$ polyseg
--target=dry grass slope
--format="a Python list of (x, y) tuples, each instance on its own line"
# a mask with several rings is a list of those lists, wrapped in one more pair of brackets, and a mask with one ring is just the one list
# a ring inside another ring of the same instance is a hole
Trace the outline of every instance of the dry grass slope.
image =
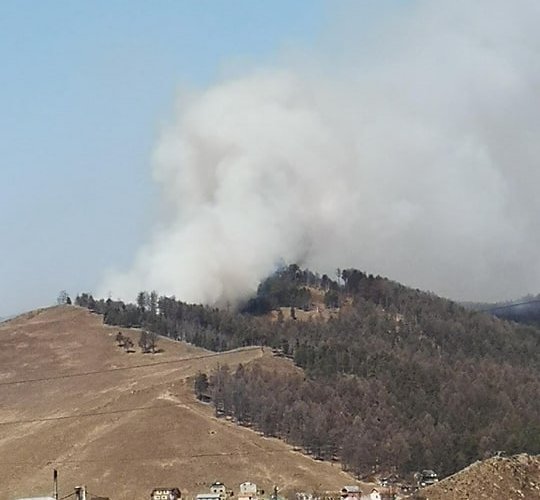
[[(0, 325), (0, 500), (50, 494), (53, 467), (60, 471), (60, 496), (70, 493), (75, 485), (86, 484), (90, 492), (116, 499), (146, 498), (152, 488), (161, 485), (178, 486), (189, 496), (205, 490), (208, 483), (218, 478), (234, 488), (242, 481), (253, 480), (268, 490), (275, 484), (291, 490), (333, 490), (355, 481), (337, 466), (314, 461), (296, 452), (280, 441), (261, 437), (251, 430), (214, 418), (212, 409), (195, 401), (188, 379), (198, 372), (208, 370), (220, 363), (234, 365), (259, 360), (278, 370), (283, 360), (274, 360), (260, 348), (247, 348), (216, 355), (187, 344), (160, 339), (164, 352), (156, 355), (128, 354), (116, 346), (114, 338), (118, 329), (104, 326), (100, 317), (80, 308), (66, 306), (47, 309), (26, 314)], [(142, 364), (176, 360), (181, 361), (147, 368), (129, 368)], [(55, 377), (51, 380), (19, 384), (15, 380)], [(85, 417), (38, 421), (34, 420), (67, 416), (86, 413)], [(138, 331), (121, 330), (127, 335), (137, 344)], [(69, 374), (104, 370), (103, 373), (74, 377)], [(125, 409), (154, 407), (154, 409), (120, 412)]]
[(479, 500), (483, 499), (490, 500), (502, 499), (509, 500), (540, 500), (540, 456), (531, 456), (523, 454), (510, 457), (494, 457), (484, 461), (474, 463), (465, 469), (447, 478), (436, 485), (423, 489), (418, 497), (427, 500)]

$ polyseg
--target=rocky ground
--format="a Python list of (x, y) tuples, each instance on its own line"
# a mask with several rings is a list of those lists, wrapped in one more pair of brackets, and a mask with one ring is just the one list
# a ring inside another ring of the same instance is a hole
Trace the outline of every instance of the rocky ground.
[(524, 454), (507, 457), (495, 457), (474, 463), (465, 469), (441, 481), (437, 484), (423, 489), (414, 497), (419, 500), (464, 500), (468, 499), (511, 500), (535, 500), (540, 499), (540, 455), (532, 456)]

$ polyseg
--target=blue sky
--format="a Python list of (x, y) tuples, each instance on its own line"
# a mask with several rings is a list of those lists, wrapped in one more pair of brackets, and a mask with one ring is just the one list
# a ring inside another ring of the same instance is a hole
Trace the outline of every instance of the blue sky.
[(194, 1), (172, 2), (106, 1), (83, 2), (63, 1), (23, 2), (17, 1), (0, 3), (0, 155), (0, 224), (2, 236), (0, 250), (0, 316), (51, 303), (62, 288), (74, 293), (95, 288), (105, 268), (129, 262), (151, 224), (155, 200), (150, 177), (149, 158), (161, 122), (167, 119), (178, 86), (199, 87), (214, 81), (226, 63), (268, 61), (289, 44), (311, 45), (318, 36), (325, 16), (321, 2)]
[(276, 0), (268, 1), (201, 0), (185, 1), (4, 1), (0, 3), (0, 231), (0, 317), (53, 302), (61, 288), (73, 293), (95, 289), (106, 268), (124, 266), (130, 261), (152, 225), (157, 195), (152, 186), (149, 163), (160, 125), (169, 118), (178, 87), (199, 88), (213, 83), (227, 67), (269, 63), (291, 48), (314, 50), (328, 25), (328, 18), (336, 10), (337, 2)]

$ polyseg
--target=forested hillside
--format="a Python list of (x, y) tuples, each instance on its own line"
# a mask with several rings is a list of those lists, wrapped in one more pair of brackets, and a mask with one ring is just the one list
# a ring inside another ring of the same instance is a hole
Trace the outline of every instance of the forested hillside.
[[(83, 293), (76, 302), (103, 314), (107, 324), (140, 327), (217, 351), (247, 345), (272, 346), (278, 355), (289, 356), (306, 372), (283, 373), (257, 368), (238, 367), (233, 373), (225, 367), (208, 374), (209, 392), (218, 413), (227, 414), (268, 434), (280, 437), (324, 459), (339, 458), (345, 467), (359, 475), (395, 469), (404, 474), (423, 468), (434, 468), (444, 476), (496, 451), (540, 453), (540, 332), (533, 327), (513, 324), (464, 308), (450, 301), (354, 270), (343, 270), (336, 281), (289, 265), (261, 284), (257, 296), (242, 306), (240, 312), (187, 304), (155, 294), (140, 293), (136, 304), (99, 300)], [(296, 309), (313, 313), (305, 320), (294, 320)], [(316, 293), (324, 299), (320, 305), (312, 301)], [(278, 310), (277, 319), (270, 320), (269, 312)], [(334, 312), (333, 316), (322, 314), (321, 307)], [(287, 317), (283, 313), (283, 307), (291, 311)]]

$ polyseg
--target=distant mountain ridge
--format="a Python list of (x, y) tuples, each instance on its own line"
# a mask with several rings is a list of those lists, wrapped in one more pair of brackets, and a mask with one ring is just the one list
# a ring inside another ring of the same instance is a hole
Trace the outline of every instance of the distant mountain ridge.
[(499, 318), (520, 323), (532, 325), (540, 327), (540, 294), (535, 296), (531, 295), (524, 296), (518, 299), (493, 303), (464, 303), (464, 307), (474, 310), (489, 313)]

